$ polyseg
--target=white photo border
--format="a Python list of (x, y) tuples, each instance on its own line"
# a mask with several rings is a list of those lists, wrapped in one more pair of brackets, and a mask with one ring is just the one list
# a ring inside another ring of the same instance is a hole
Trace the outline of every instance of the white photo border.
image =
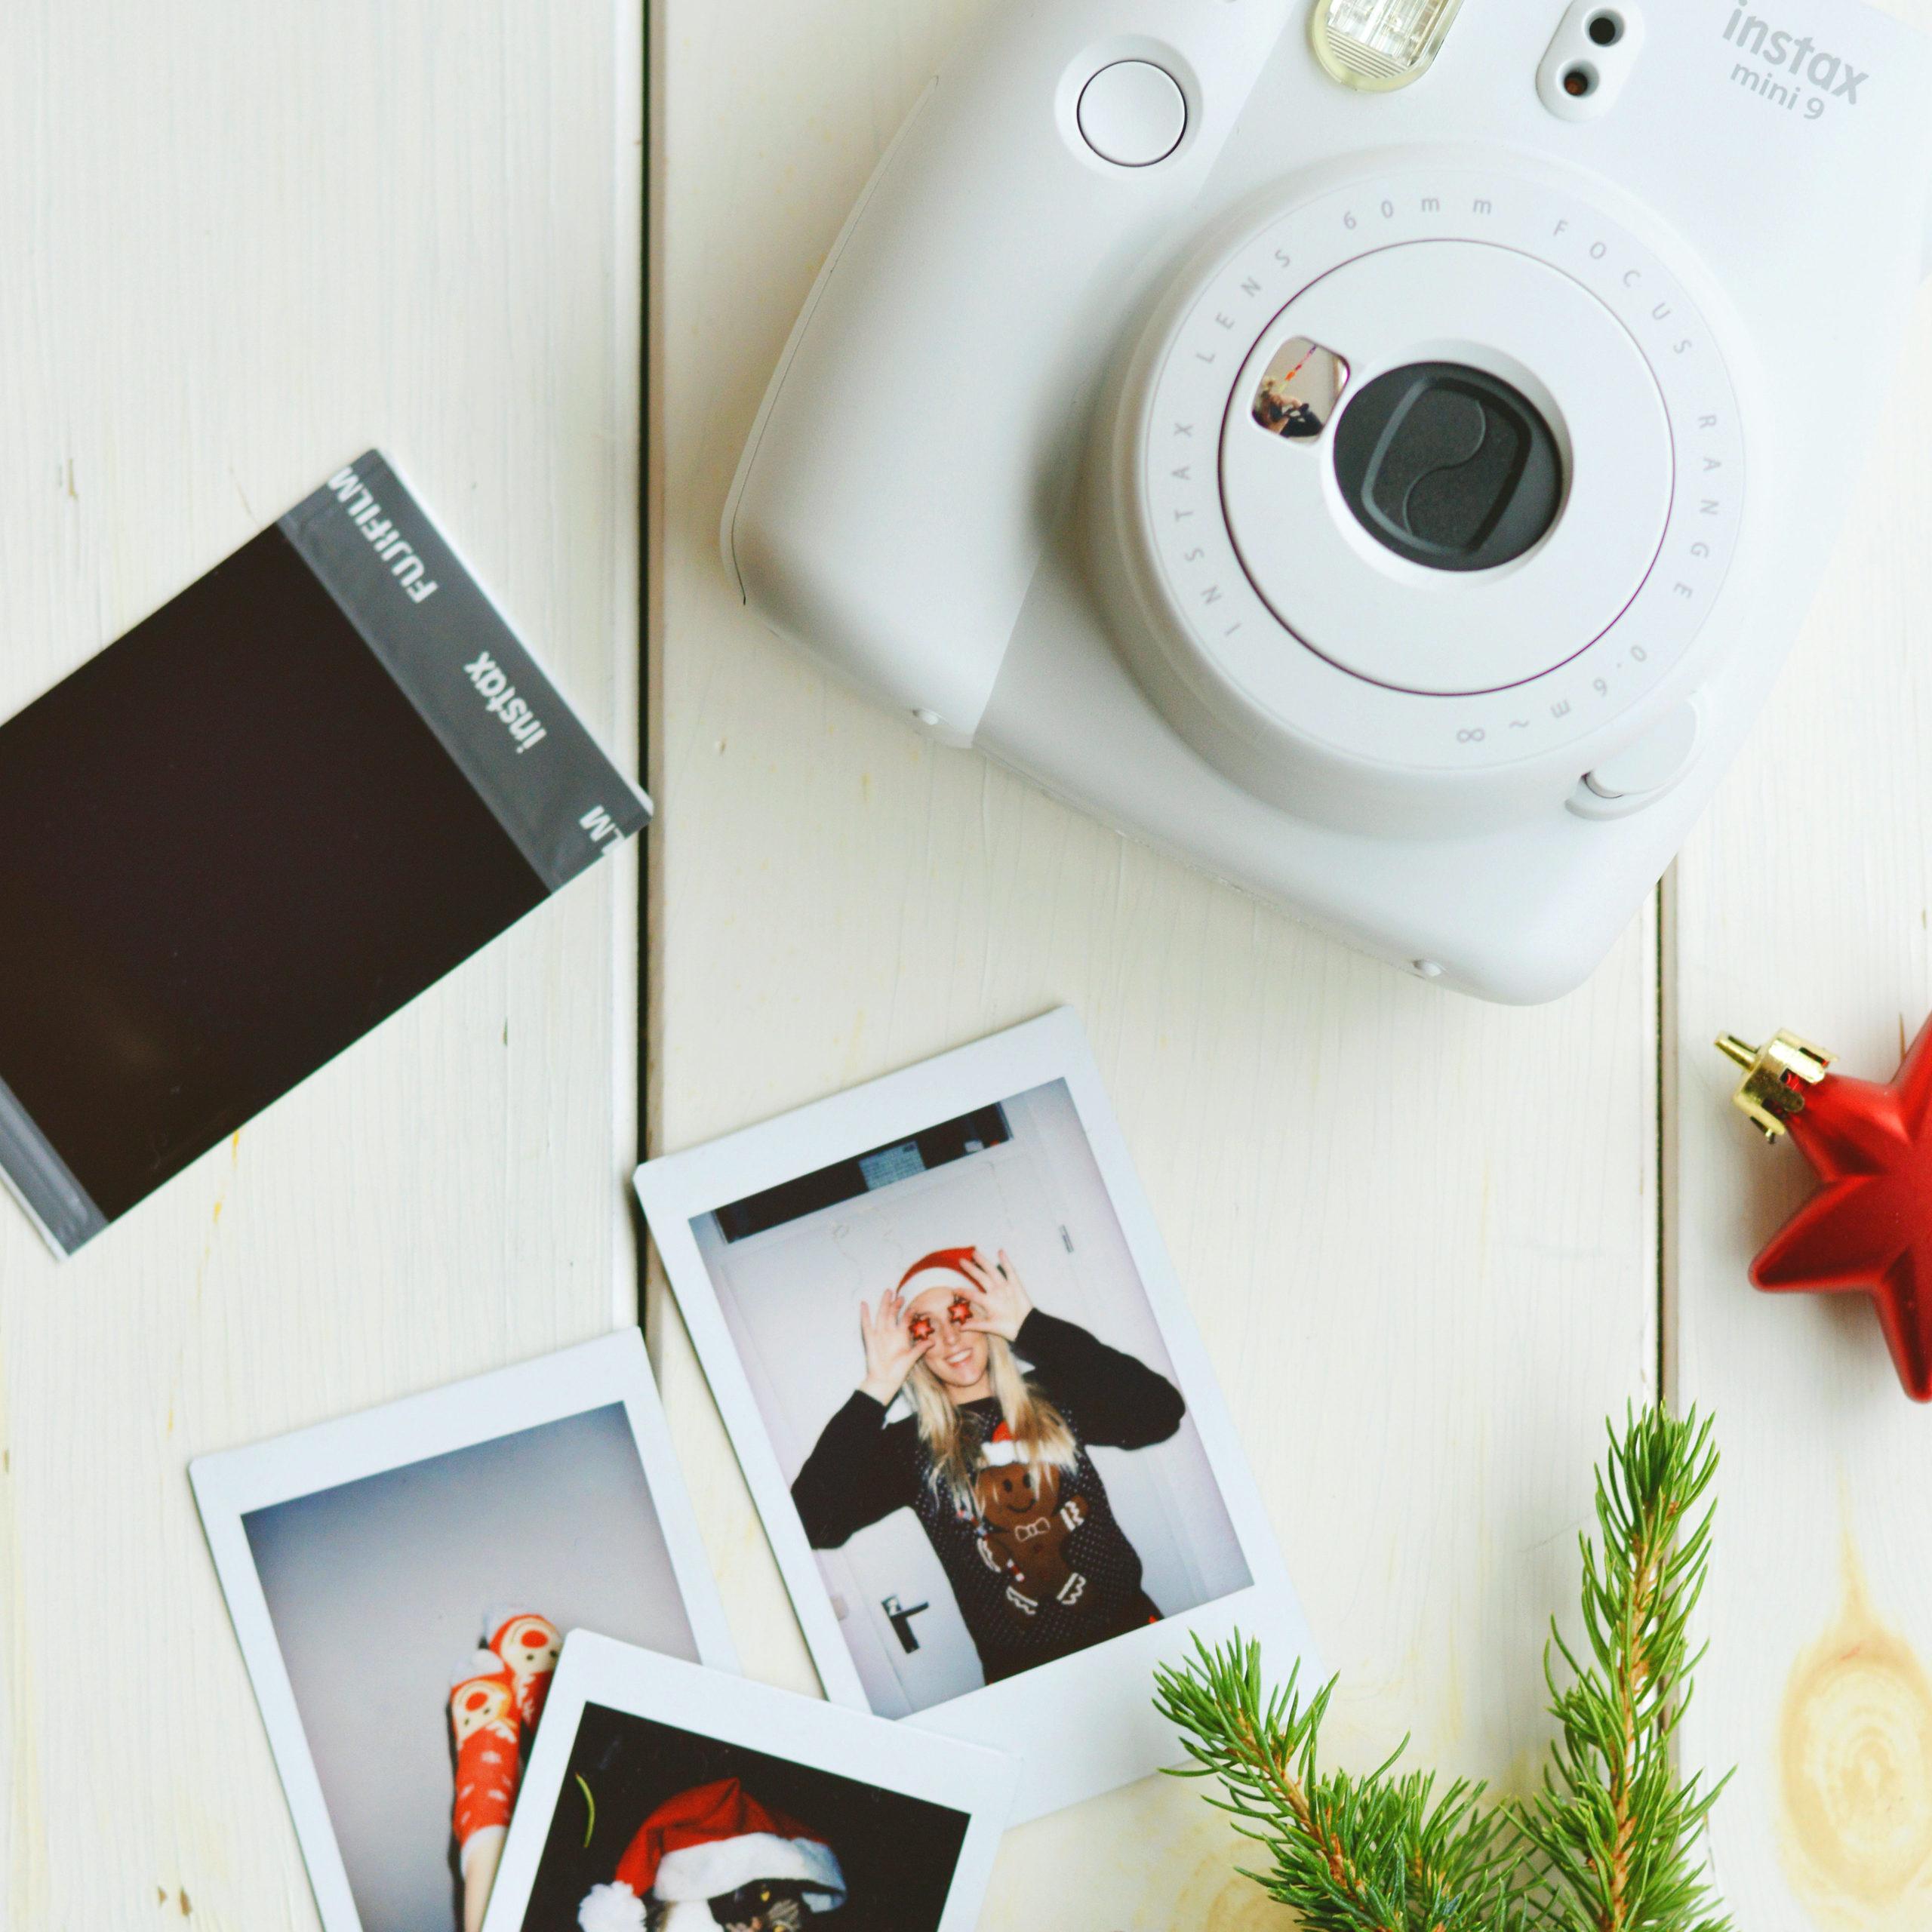
[(1259, 1491), (1075, 1012), (1067, 1008), (694, 1149), (654, 1159), (638, 1169), (635, 1182), (654, 1240), (752, 1493), (828, 1698), (862, 1712), (869, 1705), (691, 1228), (693, 1219), (864, 1151), (895, 1143), (943, 1121), (1060, 1080), (1066, 1083), (1234, 1528), (1251, 1580), (1249, 1587), (899, 1721), (990, 1748), (1018, 1750), (1026, 1761), (1013, 1821), (1041, 1816), (1181, 1761), (1176, 1738), (1152, 1707), (1155, 1667), (1185, 1663), (1197, 1635), (1211, 1644), (1240, 1634), (1262, 1641), (1278, 1676), (1300, 1659), (1305, 1678), (1320, 1668), (1313, 1641)]
[(737, 1673), (739, 1662), (638, 1329), (633, 1328), (257, 1444), (195, 1458), (188, 1469), (201, 1518), (290, 1808), (325, 1932), (362, 1932), (346, 1869), (244, 1525), (245, 1516), (270, 1506), (620, 1403), (624, 1408), (700, 1657), (711, 1670)]
[(937, 1932), (971, 1932), (977, 1923), (1021, 1767), (1011, 1757), (738, 1677), (727, 1677), (583, 1629), (567, 1637), (514, 1813), (481, 1932), (520, 1932), (586, 1705), (590, 1703), (940, 1806), (969, 1819)]

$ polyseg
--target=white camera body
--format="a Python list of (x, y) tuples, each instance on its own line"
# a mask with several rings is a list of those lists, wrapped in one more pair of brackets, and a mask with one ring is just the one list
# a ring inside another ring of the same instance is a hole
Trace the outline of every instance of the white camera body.
[(1924, 265), (1932, 175), (1932, 42), (1854, 0), (1465, 0), (1426, 73), (1394, 91), (1333, 78), (1323, 38), (1337, 1), (1011, 0), (938, 75), (882, 162), (829, 256), (771, 382), (723, 518), (727, 568), (763, 621), (946, 743), (975, 746), (1108, 822), (1407, 969), (1484, 998), (1531, 1003), (1577, 985), (1626, 925), (1741, 743), (1814, 594), (1869, 441)]

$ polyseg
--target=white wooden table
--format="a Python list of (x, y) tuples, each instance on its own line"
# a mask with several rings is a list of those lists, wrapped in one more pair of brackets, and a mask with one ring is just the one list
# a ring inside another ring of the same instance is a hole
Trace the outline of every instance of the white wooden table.
[[(507, 0), (488, 10), (445, 0), (217, 0), (174, 8), (103, 0), (23, 0), (0, 15), (0, 716), (11, 714), (374, 443), (390, 452), (614, 755), (635, 751), (641, 38), (636, 9)], [(8, 1201), (0, 1211), (0, 1921), (20, 1932), (191, 1923), (251, 1932), (315, 1923), (298, 1850), (192, 1504), (187, 1459), (596, 1334), (634, 1307), (635, 1250), (622, 1186), (635, 1157), (635, 855), (601, 866), (60, 1267)]]
[[(1740, 1925), (1932, 1924), (1932, 1703), (1912, 1655), (1932, 1654), (1932, 1540), (1917, 1501), (1930, 1418), (1906, 1404), (1863, 1308), (1754, 1296), (1744, 1263), (1807, 1184), (1797, 1155), (1755, 1146), (1709, 1039), (1790, 1023), (1878, 1076), (1932, 1000), (1927, 780), (1932, 735), (1932, 306), (1926, 309), (1829, 588), (1752, 743), (1663, 891), (1583, 992), (1536, 1012), (1475, 1007), (1355, 958), (834, 690), (734, 605), (715, 556), (718, 509), (766, 377), (825, 248), (919, 85), (988, 0), (661, 0), (653, 23), (658, 197), (655, 454), (651, 1123), (659, 1148), (685, 1146), (1068, 1000), (1081, 1011), (1340, 1691), (1331, 1747), (1362, 1765), (1409, 1731), (1423, 1759), (1523, 1788), (1547, 1739), (1538, 1670), (1547, 1611), (1569, 1603), (1603, 1417), (1658, 1389), (1716, 1408), (1727, 1460), (1693, 1761), (1740, 1766), (1715, 1844)], [(634, 7), (398, 0), (159, 9), (116, 0), (20, 0), (0, 14), (1, 716), (12, 712), (373, 441), (393, 454), (615, 752), (627, 753), (635, 708), (641, 30)], [(315, 1923), (297, 1847), (188, 1495), (187, 1459), (595, 1334), (633, 1309), (638, 1258), (620, 1183), (632, 1161), (634, 869), (599, 869), (60, 1269), (11, 1208), (0, 1213), (0, 1895), (20, 1931), (192, 1921), (252, 1932)], [(1191, 1786), (1155, 1780), (1011, 1835), (986, 1924), (1258, 1932), (1284, 1918), (1234, 1872), (1235, 1844)], [(651, 1327), (675, 1427), (749, 1670), (810, 1690), (812, 1672), (675, 1312), (654, 1290)], [(1816, 1750), (1786, 1797), (1787, 1686)]]
[[(903, 112), (962, 30), (1000, 0), (667, 0), (657, 16), (664, 214), (661, 238), (662, 688), (651, 761), (664, 817), (652, 854), (654, 1142), (678, 1148), (1068, 1000), (1082, 1012), (1331, 1666), (1341, 1674), (1332, 1748), (1364, 1766), (1411, 1733), (1423, 1761), (1525, 1789), (1549, 1737), (1540, 1668), (1549, 1614), (1570, 1608), (1604, 1416), (1658, 1392), (1715, 1409), (1725, 1456), (1707, 1661), (1686, 1740), (1688, 1761), (1740, 1768), (1716, 1816), (1714, 1847), (1737, 1923), (1756, 1932), (1841, 1924), (1931, 1926), (1932, 1702), (1912, 1654), (1932, 1657), (1932, 1543), (1917, 1484), (1932, 1471), (1932, 1419), (1903, 1398), (1866, 1306), (1756, 1295), (1747, 1260), (1810, 1184), (1794, 1150), (1767, 1151), (1727, 1101), (1734, 1072), (1710, 1048), (1715, 1033), (1792, 1026), (1841, 1052), (1847, 1072), (1886, 1078), (1932, 998), (1932, 302), (1921, 316), (1838, 561), (1768, 713), (1661, 893), (1583, 990), (1543, 1011), (1501, 1011), (1441, 997), (1129, 844), (975, 757), (937, 749), (825, 681), (735, 606), (716, 558), (718, 511), (767, 377), (824, 252)], [(1286, 1918), (1233, 1872), (1234, 1843), (1190, 1784), (1155, 1780), (1008, 1835), (986, 1926), (1255, 1930)], [(672, 1310), (657, 1300), (665, 1380), (752, 1670), (805, 1688), (811, 1678)], [(1894, 0), (1892, 9), (1932, 29), (1929, 0)], [(1841, 1624), (1855, 1564), (1865, 1621)], [(1787, 1735), (1809, 1740), (1787, 1795)]]

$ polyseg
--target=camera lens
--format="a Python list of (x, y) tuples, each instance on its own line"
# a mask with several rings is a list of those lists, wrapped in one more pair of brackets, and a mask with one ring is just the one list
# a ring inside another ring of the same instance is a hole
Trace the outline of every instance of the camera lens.
[(1566, 94), (1574, 98), (1584, 98), (1593, 91), (1596, 85), (1596, 76), (1592, 68), (1580, 64), (1569, 69), (1563, 76), (1562, 85)]
[(1555, 521), (1562, 498), (1563, 466), (1553, 434), (1540, 411), (1516, 388), (1491, 374), (1465, 365), (1429, 362), (1399, 368), (1367, 384), (1341, 415), (1334, 446), (1334, 472), (1345, 501), (1363, 528), (1383, 546), (1407, 560), (1438, 571), (1463, 572), (1496, 568), (1533, 549)]
[(1615, 14), (1604, 12), (1595, 16), (1589, 22), (1588, 31), (1590, 39), (1598, 46), (1607, 47), (1615, 44), (1622, 37), (1623, 23)]

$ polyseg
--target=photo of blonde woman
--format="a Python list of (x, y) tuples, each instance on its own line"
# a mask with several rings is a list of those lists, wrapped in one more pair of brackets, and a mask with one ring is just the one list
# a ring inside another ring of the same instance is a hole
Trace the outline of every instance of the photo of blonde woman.
[(1201, 1434), (1193, 1394), (1180, 1374), (1066, 1084), (1057, 1079), (999, 1097), (723, 1204), (688, 1223), (777, 1463), (784, 1503), (872, 1712), (902, 1718), (974, 1694), (1189, 1614), (1251, 1585), (1251, 1574)]
[[(848, 1400), (826, 1425), (792, 1491), (813, 1547), (832, 1549), (896, 1510), (912, 1510), (940, 1561), (989, 1684), (1161, 1619), (1143, 1583), (1143, 1561), (1117, 1520), (1089, 1445), (1136, 1451), (1172, 1438), (1186, 1414), (1182, 1396), (1168, 1379), (1078, 1325), (1035, 1307), (1011, 1256), (962, 1247), (929, 1252), (860, 1315), (866, 1373)], [(894, 1422), (888, 1414), (903, 1390), (912, 1414)]]
[[(829, 1701), (1019, 1759), (1014, 1819), (1035, 1818), (1171, 1762), (1173, 1737), (1144, 1694), (1150, 1672), (1238, 1629), (1321, 1667), (1180, 1277), (1166, 1251), (1075, 1016), (1065, 1009), (640, 1169), (637, 1192)], [(1210, 1230), (1195, 1266), (1211, 1306), (1222, 1300)], [(1239, 1364), (1243, 1337), (1225, 1326), (1216, 1339)]]

